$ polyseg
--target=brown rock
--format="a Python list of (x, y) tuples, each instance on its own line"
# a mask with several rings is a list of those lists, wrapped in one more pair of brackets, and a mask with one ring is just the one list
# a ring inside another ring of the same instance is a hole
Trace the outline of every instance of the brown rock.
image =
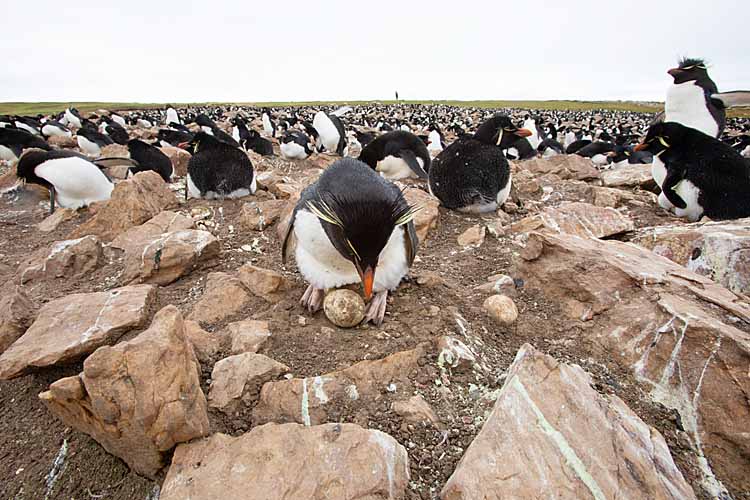
[(158, 148), (171, 160), (173, 168), (173, 176), (182, 177), (187, 176), (187, 167), (191, 157), (191, 154), (187, 151), (183, 149), (171, 146)]
[(111, 241), (130, 227), (140, 225), (164, 210), (178, 205), (176, 197), (156, 172), (148, 171), (138, 173), (130, 179), (117, 184), (113, 190), (111, 198), (103, 208), (99, 210), (93, 218), (82, 224), (70, 234), (70, 238), (76, 238), (91, 234), (99, 236), (105, 242)]
[(32, 323), (37, 313), (37, 308), (24, 292), (22, 287), (15, 287), (10, 289), (5, 293), (0, 296), (0, 355), (20, 337)]
[(209, 434), (209, 425), (205, 398), (200, 388), (199, 367), (190, 344), (185, 337), (182, 317), (176, 307), (170, 305), (158, 312), (149, 328), (132, 340), (110, 347), (101, 347), (84, 362), (83, 372), (79, 376), (62, 379), (52, 384), (49, 391), (40, 394), (40, 398), (50, 410), (67, 425), (92, 436), (109, 452), (121, 458), (137, 473), (153, 478), (164, 465), (166, 453), (177, 444)]
[(269, 200), (261, 202), (253, 202), (245, 203), (242, 207), (239, 218), (239, 226), (247, 230), (262, 231), (277, 221), (287, 204), (287, 200)]
[(75, 361), (104, 345), (113, 344), (126, 332), (143, 326), (148, 319), (156, 299), (156, 289), (150, 285), (138, 285), (119, 288), (104, 292), (68, 295), (45, 304), (40, 310), (37, 318), (28, 330), (0, 356), (0, 379), (14, 378), (33, 369)]
[(634, 230), (634, 223), (630, 218), (611, 208), (602, 208), (587, 203), (565, 202), (555, 207), (546, 207), (539, 213), (525, 218), (511, 225), (512, 233), (528, 233), (534, 231), (545, 231), (555, 233), (566, 233), (584, 237), (601, 238)]
[(264, 172), (259, 172), (256, 177), (256, 181), (260, 189), (271, 191), (273, 186), (277, 184), (285, 181), (285, 177), (276, 173), (272, 171), (268, 171)]
[(590, 159), (575, 155), (558, 155), (548, 158), (539, 158), (511, 163), (520, 171), (527, 170), (533, 174), (539, 176), (546, 174), (554, 174), (563, 179), (584, 180), (591, 180), (599, 178), (599, 172), (592, 163)]
[(457, 371), (471, 371), (476, 363), (476, 356), (469, 347), (457, 338), (450, 336), (443, 336), (438, 339), (437, 346), (438, 354), (438, 366), (443, 369), (448, 368)]
[(403, 193), (406, 200), (410, 206), (421, 207), (415, 216), (414, 221), (416, 232), (420, 242), (425, 240), (430, 230), (437, 228), (439, 221), (439, 212), (438, 208), (440, 203), (437, 198), (422, 190), (417, 188), (406, 188)]
[(441, 500), (494, 498), (502, 491), (502, 498), (542, 498), (552, 495), (561, 498), (626, 498), (681, 499), (696, 498), (674, 463), (664, 439), (657, 430), (645, 424), (616, 396), (601, 396), (590, 387), (591, 379), (579, 366), (560, 363), (525, 344), (518, 352), (490, 416), (463, 456), (458, 466), (442, 490)]
[(231, 354), (252, 353), (256, 353), (272, 335), (267, 321), (245, 320), (242, 321), (234, 322), (227, 325), (227, 330), (231, 345)]
[[(714, 474), (741, 492), (750, 488), (750, 478), (741, 472), (750, 468), (750, 412), (746, 397), (750, 392), (750, 379), (745, 375), (750, 361), (750, 335), (741, 329), (750, 321), (750, 305), (743, 296), (738, 296), (710, 280), (636, 245), (619, 242), (579, 238), (567, 235), (550, 235), (533, 233), (518, 262), (517, 269), (529, 288), (541, 290), (547, 299), (560, 303), (562, 311), (574, 324), (584, 320), (591, 325), (581, 331), (588, 334), (588, 340), (611, 354), (612, 359), (633, 372), (636, 378), (651, 389), (650, 396), (656, 401), (679, 412), (683, 426), (695, 444), (697, 455), (706, 457), (711, 462), (701, 461), (705, 484), (710, 485), (711, 495), (719, 495), (722, 487), (714, 478)], [(740, 318), (731, 322), (727, 318)]]
[(442, 426), (439, 419), (432, 408), (421, 395), (416, 395), (405, 401), (397, 401), (392, 404), (392, 410), (401, 417), (405, 422), (414, 423), (428, 423), (440, 427)]
[(192, 345), (197, 358), (202, 363), (208, 363), (218, 355), (223, 349), (227, 340), (226, 336), (220, 333), (211, 333), (203, 330), (197, 322), (186, 320), (184, 323), (184, 332), (186, 337)]
[(418, 360), (425, 355), (427, 348), (424, 344), (413, 350), (397, 353), (376, 361), (361, 361), (346, 369), (320, 376), (302, 379), (298, 378), (266, 383), (261, 390), (260, 400), (253, 411), (253, 424), (260, 424), (268, 422), (295, 422), (316, 425), (327, 421), (329, 408), (340, 404), (353, 405), (360, 400), (378, 399), (389, 384), (395, 384), (396, 390), (410, 383), (410, 374), (419, 369)]
[(76, 138), (72, 136), (68, 137), (64, 136), (52, 136), (46, 139), (49, 145), (55, 148), (62, 149), (68, 149), (77, 148), (78, 144)]
[(270, 185), (269, 189), (270, 192), (280, 199), (288, 199), (298, 197), (304, 187), (295, 183), (278, 183)]
[(366, 430), (354, 424), (337, 424), (310, 427), (294, 424), (277, 425), (271, 424), (264, 425), (236, 438), (216, 433), (210, 438), (178, 446), (161, 491), (160, 500), (204, 499), (219, 498), (231, 499), (240, 498), (252, 500), (280, 500), (284, 499), (309, 500), (324, 498), (347, 500), (403, 499), (409, 480), (408, 457), (405, 448), (390, 436), (378, 430)]
[(77, 211), (73, 209), (57, 207), (54, 213), (50, 215), (37, 225), (37, 229), (43, 232), (50, 232), (55, 230), (61, 224), (72, 219), (77, 215)]
[(257, 399), (262, 385), (267, 382), (274, 380), (289, 370), (287, 366), (263, 355), (247, 352), (224, 358), (215, 364), (212, 372), (209, 396), (209, 406), (216, 408), (226, 413), (234, 413), (241, 404), (250, 405)]
[(125, 250), (135, 243), (139, 247), (143, 242), (147, 242), (164, 233), (193, 229), (195, 225), (192, 218), (173, 211), (163, 211), (152, 218), (140, 225), (130, 228), (112, 241), (111, 246), (118, 249)]
[(638, 186), (648, 190), (656, 186), (651, 174), (651, 165), (642, 164), (644, 165), (632, 165), (604, 171), (601, 174), (601, 179), (604, 186), (609, 187), (634, 187)]
[(221, 321), (240, 312), (245, 309), (251, 300), (251, 296), (239, 280), (223, 272), (208, 273), (204, 293), (200, 300), (195, 304), (188, 318), (202, 324), (209, 324)]
[(115, 157), (120, 158), (129, 158), (129, 152), (127, 146), (118, 144), (111, 144), (105, 146), (101, 148), (101, 158), (111, 158)]
[(285, 280), (281, 274), (270, 270), (254, 266), (248, 263), (242, 266), (238, 269), (238, 278), (247, 288), (252, 293), (270, 302), (278, 302), (282, 297), (282, 293), (286, 286)]
[(505, 295), (492, 295), (484, 301), (483, 306), (491, 318), (497, 323), (504, 326), (512, 325), (518, 319), (518, 310), (515, 304), (511, 298)]
[(459, 246), (464, 247), (477, 247), (481, 246), (485, 239), (486, 229), (485, 225), (474, 225), (466, 230), (458, 236), (457, 241)]
[(122, 278), (123, 283), (131, 284), (140, 283), (151, 283), (161, 285), (167, 285), (187, 274), (200, 263), (214, 259), (219, 255), (221, 249), (219, 240), (207, 231), (197, 230), (183, 230), (163, 234), (156, 237), (152, 240), (131, 245), (125, 250), (124, 267)]
[(28, 281), (49, 278), (76, 278), (87, 274), (99, 267), (103, 260), (103, 254), (101, 242), (96, 236), (88, 236), (77, 239), (55, 242), (47, 248), (42, 248), (27, 259), (19, 266), (19, 279), (22, 284)]
[(650, 249), (697, 273), (710, 278), (737, 293), (750, 294), (750, 219), (740, 219), (733, 221), (699, 223), (648, 228), (639, 231), (633, 242)]

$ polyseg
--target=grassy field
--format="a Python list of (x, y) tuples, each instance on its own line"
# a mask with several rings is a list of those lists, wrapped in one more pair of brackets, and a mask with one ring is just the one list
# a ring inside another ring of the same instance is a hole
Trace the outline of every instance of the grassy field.
[[(407, 104), (441, 104), (485, 108), (502, 108), (506, 107), (528, 109), (563, 110), (611, 110), (645, 112), (656, 112), (662, 108), (662, 103), (650, 103), (623, 101), (517, 101), (509, 100), (487, 101), (467, 101), (438, 100), (434, 101), (400, 101)], [(159, 108), (164, 107), (164, 103), (130, 103), (108, 102), (0, 102), (0, 114), (23, 115), (30, 115), (56, 113), (70, 106), (76, 107), (79, 111), (86, 112), (102, 109), (126, 111), (136, 109)], [(293, 106), (352, 105), (368, 104), (376, 102), (384, 104), (395, 104), (397, 101), (335, 101), (277, 102), (258, 102), (232, 103), (249, 106)], [(750, 117), (750, 108), (733, 109), (729, 113), (729, 117)], [(227, 103), (173, 103), (179, 107), (192, 105), (223, 104)]]

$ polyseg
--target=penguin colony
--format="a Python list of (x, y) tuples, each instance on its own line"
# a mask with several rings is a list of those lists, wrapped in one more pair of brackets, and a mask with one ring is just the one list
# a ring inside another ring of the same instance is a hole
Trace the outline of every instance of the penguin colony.
[[(656, 117), (642, 113), (607, 111), (569, 111), (460, 108), (442, 105), (369, 105), (335, 108), (209, 106), (82, 114), (72, 107), (52, 116), (0, 116), (0, 160), (15, 164), (19, 180), (48, 188), (51, 212), (58, 206), (76, 209), (109, 198), (115, 185), (102, 169), (114, 165), (125, 165), (131, 175), (148, 169), (157, 172), (165, 182), (184, 182), (185, 198), (238, 198), (254, 194), (258, 184), (250, 153), (298, 161), (320, 152), (340, 157), (303, 191), (286, 226), (281, 251), (284, 262), (292, 257), (309, 286), (300, 301), (311, 314), (321, 309), (326, 290), (359, 283), (368, 302), (364, 321), (379, 324), (384, 320), (388, 295), (406, 277), (420, 247), (413, 220), (421, 207), (409, 206), (402, 193), (401, 180), (416, 184), (439, 199), (444, 208), (472, 213), (494, 212), (506, 202), (513, 184), (509, 160), (519, 161), (521, 170), (525, 159), (570, 154), (589, 158), (599, 169), (615, 169), (635, 164), (649, 164), (658, 190), (658, 207), (694, 222), (702, 217), (729, 219), (750, 216), (750, 119), (727, 118), (726, 108), (750, 104), (750, 91), (719, 92), (702, 59), (685, 59), (667, 73), (671, 80), (666, 96), (664, 112)], [(171, 161), (161, 149), (175, 146), (191, 152), (186, 179), (175, 179)], [(101, 151), (114, 143), (126, 147), (127, 154), (104, 158)], [(158, 133), (136, 134), (159, 126)]]

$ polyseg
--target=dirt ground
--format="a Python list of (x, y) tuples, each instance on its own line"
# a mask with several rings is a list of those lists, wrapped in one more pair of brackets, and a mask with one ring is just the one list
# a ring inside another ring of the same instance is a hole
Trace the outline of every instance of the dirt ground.
[[(578, 327), (562, 319), (557, 307), (519, 281), (514, 298), (521, 316), (513, 327), (502, 328), (489, 321), (481, 306), (486, 294), (474, 289), (498, 272), (513, 275), (512, 258), (516, 249), (510, 237), (489, 236), (481, 247), (463, 250), (456, 244), (456, 236), (482, 219), (441, 209), (439, 227), (422, 243), (410, 276), (389, 300), (389, 312), (382, 327), (335, 328), (320, 312), (311, 318), (296, 302), (306, 287), (293, 264), (282, 265), (275, 225), (262, 232), (240, 232), (236, 218), (247, 199), (216, 201), (192, 200), (179, 208), (186, 213), (197, 207), (209, 207), (214, 225), (208, 228), (222, 240), (222, 257), (195, 270), (187, 276), (159, 290), (159, 307), (173, 303), (186, 315), (202, 293), (208, 272), (232, 271), (247, 262), (283, 272), (293, 285), (282, 302), (271, 305), (256, 297), (244, 313), (231, 321), (248, 318), (268, 320), (273, 336), (260, 352), (289, 366), (294, 376), (313, 376), (348, 367), (361, 360), (380, 358), (447, 334), (456, 335), (478, 353), (487, 372), (449, 373), (447, 383), (434, 384), (442, 376), (434, 358), (426, 361), (408, 389), (422, 394), (445, 424), (445, 430), (423, 425), (407, 425), (390, 409), (393, 398), (387, 393), (357, 408), (337, 407), (331, 412), (339, 420), (382, 430), (394, 436), (409, 451), (411, 482), (407, 498), (435, 498), (481, 426), (493, 404), (493, 391), (502, 387), (504, 373), (522, 344), (529, 343), (562, 361), (579, 364), (593, 376), (595, 390), (620, 396), (645, 422), (662, 432), (681, 471), (699, 496), (706, 498), (699, 485), (698, 467), (676, 413), (648, 400), (644, 389), (606, 353), (587, 342)], [(92, 438), (64, 426), (47, 411), (36, 396), (54, 381), (82, 370), (80, 364), (52, 369), (0, 383), (0, 499), (137, 499), (156, 498), (163, 477), (155, 482), (138, 476), (117, 458), (105, 452)], [(0, 280), (9, 286), (19, 262), (35, 249), (62, 238), (89, 216), (86, 210), (51, 233), (41, 233), (34, 226), (46, 217), (45, 207), (36, 197), (5, 196), (0, 201)], [(75, 292), (98, 291), (115, 287), (122, 264), (115, 260), (81, 280), (59, 280), (30, 285), (28, 293), (38, 304)], [(211, 409), (212, 431), (238, 435), (250, 429), (249, 410), (230, 418)], [(653, 206), (631, 212), (640, 226), (671, 221)], [(731, 478), (721, 478), (736, 498), (750, 498), (750, 493), (733, 490)], [(212, 366), (202, 365), (203, 389), (207, 392)], [(61, 448), (67, 448), (62, 467), (51, 473)], [(439, 275), (437, 282), (416, 283), (426, 272)], [(291, 174), (305, 164), (272, 165)], [(227, 321), (209, 326), (208, 331), (219, 331)], [(242, 250), (249, 245), (257, 251)]]

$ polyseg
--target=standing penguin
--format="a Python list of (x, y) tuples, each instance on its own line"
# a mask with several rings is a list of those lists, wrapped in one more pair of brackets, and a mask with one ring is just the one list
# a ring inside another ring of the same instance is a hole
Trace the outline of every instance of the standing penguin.
[(133, 174), (140, 172), (149, 170), (157, 172), (165, 182), (169, 183), (173, 172), (173, 166), (170, 159), (156, 147), (138, 139), (131, 139), (127, 144), (130, 157), (138, 163), (138, 167), (131, 167), (130, 170)]
[(395, 290), (413, 263), (418, 247), (418, 240), (412, 220), (416, 210), (407, 203), (398, 187), (378, 175), (367, 165), (355, 159), (345, 158), (334, 163), (311, 185), (303, 191), (286, 230), (282, 250), (282, 261), (293, 251), (299, 269), (309, 285), (301, 300), (302, 305), (313, 313), (321, 308), (326, 289), (362, 282), (365, 299), (369, 301), (364, 321), (381, 324), (385, 315), (388, 291)]
[(332, 114), (328, 114), (322, 111), (318, 111), (314, 117), (313, 122), (313, 126), (318, 134), (317, 143), (319, 151), (325, 150), (342, 156), (345, 155), (346, 141), (346, 137), (344, 127), (342, 122), (338, 116)]
[(177, 111), (171, 106), (169, 106), (166, 111), (165, 125), (173, 124), (182, 125), (182, 122)]
[(54, 211), (56, 201), (61, 207), (78, 209), (95, 201), (108, 200), (114, 187), (113, 183), (106, 176), (99, 167), (79, 154), (69, 150), (55, 150), (51, 151), (35, 150), (30, 150), (20, 158), (17, 168), (17, 175), (26, 182), (41, 185), (49, 189), (50, 197), (50, 213)]
[(660, 198), (665, 197), (675, 208), (675, 214), (680, 217), (686, 217), (691, 221), (697, 221), (704, 215), (717, 220), (750, 217), (750, 164), (730, 146), (695, 129), (673, 122), (663, 122), (651, 126), (643, 142), (636, 147), (636, 151), (649, 151), (661, 160), (665, 167), (666, 173)]
[(261, 119), (263, 127), (265, 134), (271, 137), (276, 137), (276, 125), (271, 118), (271, 114), (270, 109), (264, 108), (262, 112)]
[(508, 162), (501, 150), (520, 139), (530, 136), (532, 131), (517, 128), (507, 116), (498, 114), (485, 121), (473, 136), (456, 140), (432, 161), (429, 174), (429, 188), (431, 193), (438, 198), (445, 207), (465, 212), (482, 213), (493, 211), (505, 202), (509, 195), (511, 187), (511, 174)]
[(309, 146), (310, 139), (305, 133), (298, 130), (292, 130), (283, 135), (280, 144), (280, 150), (283, 157), (287, 159), (297, 159), (302, 160), (307, 158), (312, 152)]
[(700, 131), (713, 137), (720, 137), (726, 122), (726, 113), (722, 102), (711, 97), (718, 92), (716, 84), (708, 75), (706, 64), (703, 60), (686, 58), (680, 61), (678, 67), (669, 70), (668, 74), (673, 77), (673, 83), (668, 89), (665, 104), (665, 122), (676, 122)]
[(210, 135), (199, 131), (188, 146), (192, 150), (193, 156), (189, 159), (188, 168), (186, 197), (213, 199), (218, 198), (236, 198), (255, 193), (256, 189), (256, 182), (253, 166), (246, 153), (240, 149), (225, 143)]
[(431, 157), (424, 142), (418, 137), (412, 133), (398, 130), (386, 133), (376, 138), (365, 147), (360, 153), (359, 160), (364, 162), (377, 171), (385, 178), (393, 180), (398, 180), (406, 178), (421, 178), (426, 179), (430, 167)]

